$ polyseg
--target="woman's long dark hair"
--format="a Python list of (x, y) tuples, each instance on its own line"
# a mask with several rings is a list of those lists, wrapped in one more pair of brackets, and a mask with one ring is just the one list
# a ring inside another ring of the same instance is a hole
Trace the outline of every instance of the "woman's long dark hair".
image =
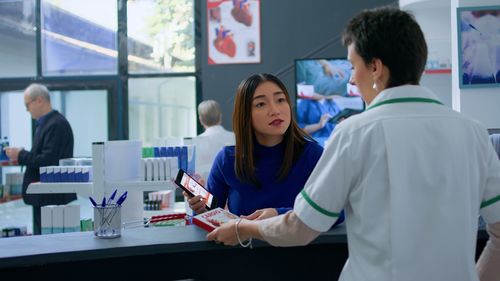
[(278, 86), (284, 93), (291, 112), (291, 120), (290, 125), (286, 131), (283, 138), (284, 146), (284, 158), (276, 179), (282, 180), (287, 176), (293, 164), (300, 156), (303, 150), (306, 141), (313, 141), (311, 137), (298, 126), (291, 108), (291, 102), (288, 91), (282, 82), (276, 76), (269, 74), (263, 73), (253, 75), (241, 82), (237, 89), (232, 120), (236, 140), (235, 151), (235, 171), (237, 176), (241, 181), (261, 186), (255, 175), (254, 141), (256, 141), (254, 129), (252, 123), (252, 106), (253, 96), (257, 87), (264, 82), (271, 82)]

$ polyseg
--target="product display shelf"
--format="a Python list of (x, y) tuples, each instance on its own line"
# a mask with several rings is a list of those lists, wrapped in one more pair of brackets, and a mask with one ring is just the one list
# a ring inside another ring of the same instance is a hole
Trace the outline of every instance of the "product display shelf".
[[(33, 183), (28, 186), (27, 193), (34, 194), (63, 193), (75, 193), (83, 197), (87, 197), (91, 196), (97, 200), (100, 200), (104, 197), (108, 197), (117, 189), (119, 193), (128, 192), (128, 199), (122, 210), (122, 217), (123, 221), (142, 219), (143, 205), (143, 191), (170, 190), (175, 190), (175, 184), (171, 181), (142, 181), (134, 179), (129, 180), (117, 181), (111, 179), (113, 174), (117, 172), (116, 165), (120, 165), (120, 176), (127, 173), (134, 174), (132, 162), (138, 160), (130, 157), (129, 161), (124, 161), (119, 158), (113, 159), (105, 159), (105, 143), (93, 143), (92, 148), (92, 182), (78, 183)], [(131, 153), (131, 155), (139, 155), (141, 151), (137, 150), (136, 153)], [(126, 144), (125, 142), (119, 142), (118, 146)], [(111, 168), (109, 172), (105, 167)], [(106, 161), (108, 165), (105, 165)]]
[(138, 191), (145, 191), (168, 190), (174, 190), (176, 186), (172, 181), (116, 181), (112, 182), (106, 182), (107, 191), (112, 191), (117, 188), (119, 191), (131, 191), (129, 190)]
[(92, 195), (93, 183), (91, 182), (81, 182), (75, 183), (71, 182), (59, 183), (47, 183), (35, 182), (37, 183), (32, 183), (28, 186), (27, 193), (30, 194), (37, 194), (60, 193), (76, 193), (81, 196), (86, 197)]
[(175, 202), (174, 207), (160, 210), (144, 210), (143, 213), (145, 218), (149, 218), (153, 216), (158, 216), (172, 214), (185, 213), (186, 211), (186, 206), (185, 202)]
[[(70, 182), (64, 183), (43, 183), (37, 182), (29, 185), (26, 193), (33, 194), (62, 193), (76, 193), (81, 196), (86, 197), (93, 195), (93, 182), (79, 183), (74, 183)], [(110, 193), (115, 189), (122, 191), (142, 191), (171, 190), (175, 189), (175, 184), (171, 181), (119, 181), (115, 182), (107, 182), (105, 186), (108, 192)]]

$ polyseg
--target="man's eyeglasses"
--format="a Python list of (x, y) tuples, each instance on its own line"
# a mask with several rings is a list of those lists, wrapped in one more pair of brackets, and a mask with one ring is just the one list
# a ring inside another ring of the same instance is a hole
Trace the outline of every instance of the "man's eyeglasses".
[(29, 108), (30, 104), (36, 100), (37, 99), (32, 99), (32, 100), (26, 103), (25, 104), (27, 110), (29, 110)]

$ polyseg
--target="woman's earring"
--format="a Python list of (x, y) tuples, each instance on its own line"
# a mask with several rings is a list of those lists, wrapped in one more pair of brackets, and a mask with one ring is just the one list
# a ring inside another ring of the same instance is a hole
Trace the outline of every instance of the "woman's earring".
[(374, 82), (372, 87), (373, 89), (377, 89), (377, 87), (376, 82)]

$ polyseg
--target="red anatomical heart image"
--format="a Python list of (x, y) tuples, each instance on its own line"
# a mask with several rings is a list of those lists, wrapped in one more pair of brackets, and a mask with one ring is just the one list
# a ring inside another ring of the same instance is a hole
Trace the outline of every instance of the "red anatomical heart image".
[(249, 5), (251, 4), (247, 3), (247, 0), (246, 0), (233, 0), (233, 8), (231, 11), (231, 13), (235, 20), (247, 26), (251, 26), (252, 22), (252, 15), (250, 12)]
[(220, 26), (220, 28), (216, 28), (216, 38), (213, 43), (214, 43), (215, 48), (220, 52), (229, 56), (230, 57), (234, 57), (236, 53), (236, 45), (233, 39), (233, 37), (229, 30), (224, 30), (224, 26)]

